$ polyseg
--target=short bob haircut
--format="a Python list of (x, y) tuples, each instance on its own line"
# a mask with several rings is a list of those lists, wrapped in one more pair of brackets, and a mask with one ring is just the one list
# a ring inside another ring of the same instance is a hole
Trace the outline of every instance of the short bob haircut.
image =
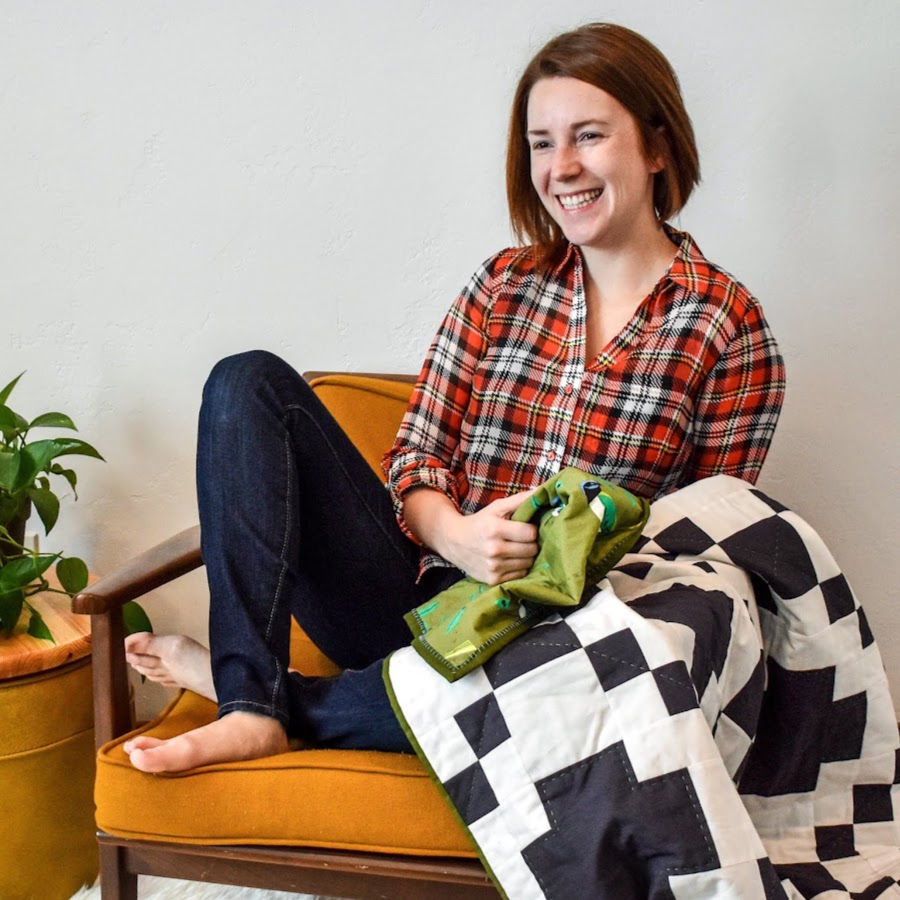
[(653, 203), (659, 221), (663, 223), (682, 209), (700, 178), (698, 154), (691, 122), (684, 106), (676, 74), (663, 54), (648, 40), (628, 28), (608, 23), (593, 23), (555, 37), (544, 46), (529, 63), (520, 80), (513, 100), (508, 137), (506, 176), (510, 220), (517, 239), (533, 245), (538, 263), (549, 265), (564, 252), (566, 238), (543, 205), (532, 184), (530, 170), (530, 148), (526, 137), (528, 100), (534, 84), (544, 78), (569, 77), (591, 84), (610, 94), (629, 111), (636, 121), (647, 157), (662, 154), (665, 167), (654, 176)]

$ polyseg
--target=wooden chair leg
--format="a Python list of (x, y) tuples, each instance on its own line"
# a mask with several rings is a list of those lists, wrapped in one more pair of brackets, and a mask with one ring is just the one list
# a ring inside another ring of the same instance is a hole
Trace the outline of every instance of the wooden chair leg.
[(100, 873), (101, 895), (102, 900), (137, 900), (138, 876), (127, 871), (125, 864), (125, 850), (120, 847), (101, 844), (99, 848), (100, 854)]

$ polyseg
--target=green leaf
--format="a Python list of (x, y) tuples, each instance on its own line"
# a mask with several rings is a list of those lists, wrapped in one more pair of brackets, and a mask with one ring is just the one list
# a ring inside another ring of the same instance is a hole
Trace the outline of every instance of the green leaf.
[(9, 637), (16, 625), (21, 614), (22, 608), (24, 601), (24, 593), (20, 590), (15, 590), (0, 593), (0, 629)]
[(25, 447), (23, 451), (38, 464), (37, 470), (45, 470), (50, 461), (59, 456), (76, 454), (95, 458), (102, 461), (104, 459), (95, 448), (86, 442), (76, 438), (59, 438), (32, 442)]
[(29, 423), (29, 428), (42, 427), (59, 427), (74, 430), (78, 430), (71, 418), (65, 414), (57, 412), (51, 412), (40, 415)]
[(19, 451), (15, 450), (4, 450), (0, 452), (0, 488), (11, 491), (19, 475), (21, 464), (21, 455)]
[(53, 492), (45, 488), (31, 488), (26, 491), (27, 496), (31, 499), (33, 505), (39, 516), (47, 534), (51, 531), (56, 523), (58, 517), (60, 506), (59, 500)]
[(11, 591), (23, 588), (38, 578), (59, 558), (59, 554), (45, 554), (41, 555), (28, 555), (10, 560), (0, 568), (0, 593)]
[(7, 443), (11, 443), (17, 439), (24, 440), (26, 434), (28, 430), (28, 422), (20, 415), (9, 408), (10, 407), (1, 407), (9, 414), (4, 416), (4, 420), (0, 428), (4, 439)]
[(28, 629), (28, 634), (36, 638), (50, 641), (55, 644), (57, 644), (45, 622), (38, 612), (29, 604), (27, 604), (31, 613)]
[(51, 460), (59, 456), (75, 454), (91, 457), (103, 461), (103, 458), (96, 449), (86, 442), (76, 439), (62, 438), (38, 441), (27, 445), (22, 451), (23, 460), (14, 489), (20, 490), (31, 483), (39, 472), (48, 470)]
[(0, 391), (0, 404), (5, 405), (8, 398), (14, 388), (19, 380), (25, 374), (24, 370), (20, 375), (15, 378)]
[(76, 488), (77, 482), (77, 475), (75, 471), (69, 468), (65, 468), (58, 463), (54, 463), (50, 469), (51, 474), (59, 475), (67, 480), (73, 492), (75, 499), (78, 499)]
[(82, 560), (76, 557), (68, 557), (60, 560), (56, 567), (56, 574), (63, 588), (67, 593), (75, 594), (87, 587), (88, 579), (88, 568)]
[(122, 610), (123, 615), (125, 636), (139, 632), (152, 632), (153, 630), (150, 620), (143, 608), (136, 601), (129, 601), (123, 605)]
[(9, 440), (16, 436), (17, 429), (17, 416), (15, 412), (5, 405), (0, 405), (0, 430), (4, 434), (4, 439)]

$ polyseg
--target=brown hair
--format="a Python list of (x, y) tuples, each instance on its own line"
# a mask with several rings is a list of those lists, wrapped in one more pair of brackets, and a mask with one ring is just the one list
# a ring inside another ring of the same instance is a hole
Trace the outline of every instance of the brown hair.
[(683, 208), (700, 177), (699, 160), (691, 122), (684, 106), (676, 74), (663, 54), (648, 40), (628, 28), (608, 23), (593, 23), (555, 37), (538, 52), (525, 69), (515, 92), (509, 126), (506, 173), (508, 202), (511, 224), (518, 240), (533, 244), (538, 261), (548, 263), (562, 252), (566, 242), (561, 230), (546, 210), (531, 183), (530, 150), (526, 139), (528, 98), (535, 83), (543, 78), (571, 77), (603, 89), (625, 107), (636, 121), (647, 156), (662, 155), (665, 167), (654, 176), (653, 203), (658, 218), (662, 223)]

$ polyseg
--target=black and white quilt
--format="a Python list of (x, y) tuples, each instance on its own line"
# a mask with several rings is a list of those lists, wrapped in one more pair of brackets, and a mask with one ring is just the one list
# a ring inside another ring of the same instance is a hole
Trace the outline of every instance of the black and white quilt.
[(513, 900), (767, 898), (810, 900), (900, 898), (900, 831), (897, 824), (898, 729), (882, 663), (865, 616), (841, 571), (815, 531), (795, 514), (738, 479), (718, 475), (655, 502), (643, 536), (587, 603), (564, 617), (555, 615), (499, 652), (484, 666), (451, 685), (409, 648), (392, 655), (387, 666), (392, 693), (418, 749), (470, 832), (500, 891)]

